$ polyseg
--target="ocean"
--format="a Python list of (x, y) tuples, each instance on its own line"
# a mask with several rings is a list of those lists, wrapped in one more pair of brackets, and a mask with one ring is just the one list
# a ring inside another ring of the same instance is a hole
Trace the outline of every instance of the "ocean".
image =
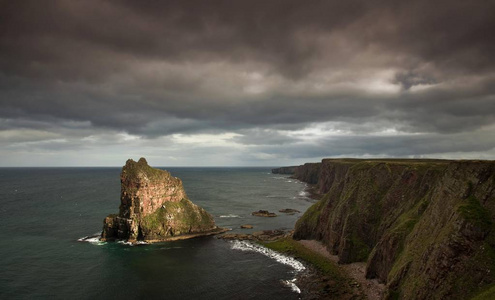
[[(134, 299), (298, 299), (297, 288), (289, 283), (304, 266), (297, 261), (247, 242), (229, 241), (208, 237), (146, 245), (131, 246), (115, 242), (81, 242), (77, 240), (101, 232), (104, 218), (109, 214), (118, 212), (120, 201), (120, 168), (0, 168), (0, 299), (107, 299), (111, 298)], [(250, 232), (268, 229), (292, 229), (301, 214), (289, 215), (279, 213), (279, 209), (290, 208), (304, 212), (313, 202), (304, 191), (305, 184), (281, 175), (271, 174), (269, 168), (166, 168), (174, 176), (181, 178), (189, 198), (213, 215), (218, 226), (232, 228), (233, 232)], [(261, 209), (278, 213), (275, 218), (254, 217), (250, 213)], [(253, 230), (238, 228), (243, 224), (252, 224)]]

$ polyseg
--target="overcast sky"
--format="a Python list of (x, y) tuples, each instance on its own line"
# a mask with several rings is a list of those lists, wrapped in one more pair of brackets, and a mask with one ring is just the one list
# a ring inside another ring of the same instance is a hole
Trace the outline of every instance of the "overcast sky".
[(479, 159), (495, 159), (495, 1), (433, 1), (348, 1), (231, 1), (93, 1), (23, 1), (0, 0), (0, 166), (122, 166), (128, 158), (146, 157), (153, 166), (268, 166), (301, 164), (327, 157), (425, 157)]

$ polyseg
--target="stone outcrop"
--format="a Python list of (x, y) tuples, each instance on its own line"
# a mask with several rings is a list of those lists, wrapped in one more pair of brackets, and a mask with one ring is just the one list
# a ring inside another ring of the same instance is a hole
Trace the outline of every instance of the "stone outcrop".
[(279, 212), (292, 215), (293, 214), (300, 213), (300, 211), (295, 209), (290, 209), (289, 208), (285, 209), (279, 210)]
[(376, 278), (387, 285), (388, 292), (385, 297), (389, 299), (468, 299), (485, 289), (492, 287), (495, 283), (495, 162), (491, 161), (402, 160), (383, 160), (325, 159), (319, 164), (308, 164), (296, 168), (294, 178), (314, 184), (323, 198), (307, 210), (295, 226), (294, 239), (315, 239), (323, 242), (332, 253), (338, 255), (340, 264), (362, 261), (367, 262), (366, 274), (367, 278)]
[(153, 168), (148, 165), (145, 159), (141, 158), (137, 163), (129, 158), (121, 173), (121, 202), (119, 214), (105, 217), (101, 240), (126, 240), (130, 242), (145, 241), (153, 242), (192, 237), (217, 233), (224, 231), (216, 226), (213, 217), (202, 208), (192, 203), (187, 197), (180, 179), (172, 176), (166, 171)]
[(274, 213), (264, 210), (260, 210), (258, 211), (252, 212), (253, 217), (254, 216), (265, 217), (274, 217), (278, 216)]

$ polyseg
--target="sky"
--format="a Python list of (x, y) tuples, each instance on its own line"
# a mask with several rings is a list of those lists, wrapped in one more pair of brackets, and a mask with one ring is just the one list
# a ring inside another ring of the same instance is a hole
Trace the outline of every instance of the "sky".
[(355, 0), (343, 1), (258, 0), (218, 1), (102, 1), (0, 0), (0, 166), (122, 166), (128, 158), (144, 157), (154, 166), (275, 166), (296, 165), (332, 157), (395, 157), (414, 158), (495, 159), (495, 0), (456, 1), (452, 0), (384, 1)]

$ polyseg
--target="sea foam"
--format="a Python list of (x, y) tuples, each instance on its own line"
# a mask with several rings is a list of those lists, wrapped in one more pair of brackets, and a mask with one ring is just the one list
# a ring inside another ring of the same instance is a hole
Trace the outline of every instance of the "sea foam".
[(300, 193), (299, 191), (299, 196), (302, 197), (308, 197), (309, 195), (310, 194), (306, 191), (301, 191)]
[[(231, 242), (232, 244), (231, 248), (235, 250), (257, 252), (277, 261), (278, 262), (289, 266), (293, 268), (296, 273), (300, 272), (305, 270), (306, 268), (302, 263), (295, 259), (291, 257), (286, 256), (272, 250), (248, 241), (240, 241), (236, 240)], [(297, 293), (301, 292), (295, 283), (297, 278), (294, 278), (290, 280), (282, 280), (283, 284), (291, 288), (291, 290)]]
[(290, 280), (282, 280), (282, 283), (287, 286), (291, 288), (291, 290), (297, 293), (301, 293), (301, 291), (297, 285), (295, 283), (297, 279), (295, 278), (294, 278)]
[(95, 245), (99, 245), (98, 246), (107, 244), (107, 243), (100, 240), (100, 233), (98, 233), (91, 236), (86, 236), (78, 239), (77, 241), (82, 242), (88, 242)]
[(240, 216), (238, 215), (232, 214), (229, 214), (225, 215), (221, 215), (218, 217), (223, 218), (240, 218)]

